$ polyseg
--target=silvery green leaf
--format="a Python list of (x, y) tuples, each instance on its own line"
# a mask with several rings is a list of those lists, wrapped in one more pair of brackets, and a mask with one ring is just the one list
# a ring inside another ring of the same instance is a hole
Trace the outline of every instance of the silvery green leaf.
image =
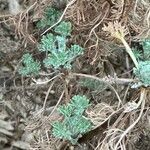
[(19, 73), (24, 76), (29, 75), (31, 74), (36, 75), (39, 73), (40, 67), (41, 67), (40, 62), (36, 61), (32, 58), (32, 55), (28, 53), (28, 54), (23, 55), (22, 59), (22, 63), (25, 65), (23, 66), (19, 69)]
[(62, 21), (59, 25), (55, 27), (55, 32), (59, 33), (60, 35), (66, 37), (66, 36), (70, 36), (71, 32), (71, 23), (70, 22)]
[(136, 77), (141, 81), (142, 85), (146, 86), (150, 86), (150, 61), (140, 61), (139, 64), (138, 68), (134, 68), (133, 70)]
[(49, 26), (49, 27), (53, 25), (57, 22), (61, 15), (61, 12), (51, 7), (49, 7), (45, 10), (43, 18), (37, 23), (37, 27), (39, 28), (43, 28), (42, 29), (48, 26)]
[(62, 139), (69, 140), (72, 144), (76, 144), (79, 138), (80, 137), (85, 133), (91, 130), (92, 126), (92, 125), (91, 121), (86, 118), (83, 113), (87, 108), (89, 105), (89, 101), (85, 96), (75, 95), (68, 104), (61, 106), (58, 109), (59, 111), (64, 117), (63, 121), (60, 122), (60, 121), (55, 122), (52, 126), (53, 126), (53, 135), (57, 137)]
[(56, 38), (53, 34), (49, 33), (51, 34), (47, 34), (43, 36), (42, 37), (41, 41), (38, 47), (39, 51), (47, 51), (45, 52), (50, 51), (48, 52), (56, 51), (56, 42), (55, 44), (56, 40)]

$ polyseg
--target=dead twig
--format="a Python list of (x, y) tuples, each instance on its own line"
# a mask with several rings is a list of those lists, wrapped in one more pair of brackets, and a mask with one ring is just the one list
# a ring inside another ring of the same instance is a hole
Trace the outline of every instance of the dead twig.
[(121, 142), (123, 139), (129, 132), (139, 121), (143, 113), (145, 105), (145, 101), (147, 93), (147, 90), (144, 88), (141, 89), (141, 94), (140, 99), (138, 103), (139, 107), (141, 104), (141, 109), (140, 113), (138, 117), (133, 123), (133, 124), (130, 125), (122, 134), (118, 141), (115, 145), (115, 146), (114, 150), (117, 150), (119, 145), (121, 144)]
[(100, 81), (98, 82), (102, 82), (109, 86), (111, 90), (112, 89), (116, 95), (119, 101), (118, 106), (119, 109), (120, 105), (121, 103), (122, 105), (122, 102), (119, 95), (115, 89), (111, 84), (117, 83), (118, 84), (124, 84), (128, 83), (128, 84), (136, 81), (133, 79), (127, 79), (113, 78), (111, 77), (107, 78), (109, 77), (105, 78), (107, 77), (103, 78), (99, 78), (95, 76), (91, 75), (76, 73), (72, 73), (71, 76), (78, 76), (82, 77), (89, 78), (96, 80)]

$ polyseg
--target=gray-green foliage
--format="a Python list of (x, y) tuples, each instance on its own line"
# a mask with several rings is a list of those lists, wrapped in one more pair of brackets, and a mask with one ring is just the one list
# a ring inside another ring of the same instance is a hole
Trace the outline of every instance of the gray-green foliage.
[(134, 72), (135, 76), (141, 81), (135, 86), (142, 86), (140, 85), (146, 86), (150, 86), (150, 39), (144, 39), (146, 40), (142, 40), (141, 42), (143, 49), (143, 53), (138, 53), (140, 52), (136, 51), (135, 56), (138, 58), (139, 62), (138, 68), (134, 68)]
[(140, 42), (140, 43), (143, 49), (143, 51), (139, 50), (137, 46), (137, 48), (134, 48), (132, 49), (136, 58), (139, 60), (145, 61), (150, 60), (150, 39), (145, 39)]
[(67, 36), (70, 35), (71, 31), (71, 26), (70, 22), (67, 22), (63, 21), (55, 28), (55, 32), (58, 32), (59, 35), (55, 35), (51, 33), (48, 34), (42, 37), (41, 42), (39, 46), (39, 51), (44, 51), (48, 53), (48, 55), (46, 59), (45, 57), (44, 63), (46, 67), (51, 67), (51, 66), (57, 69), (61, 67), (69, 69), (71, 69), (71, 62), (78, 56), (82, 54), (83, 54), (83, 48), (78, 45), (75, 44), (70, 46), (70, 47), (67, 46), (67, 42), (68, 40)]
[(141, 51), (135, 48), (132, 48), (132, 50), (135, 56), (138, 61), (143, 58), (143, 55)]
[(144, 54), (144, 60), (150, 60), (150, 39), (146, 39), (142, 41), (142, 43)]
[(65, 36), (70, 36), (71, 34), (71, 23), (69, 22), (62, 21), (59, 25), (55, 27), (55, 32), (61, 34), (61, 35), (67, 37)]
[(56, 48), (56, 44), (55, 43), (56, 39), (56, 35), (55, 37), (54, 35), (50, 33), (50, 34), (43, 35), (41, 41), (41, 42), (38, 48), (40, 50), (38, 51), (43, 51), (48, 52), (49, 50), (49, 52), (54, 49)]
[(102, 91), (107, 88), (107, 85), (104, 83), (93, 79), (85, 78), (83, 80), (82, 78), (79, 82), (80, 86), (89, 88), (90, 89), (94, 91), (94, 92), (98, 92)]
[(48, 7), (45, 11), (44, 13), (44, 17), (37, 23), (37, 27), (39, 28), (43, 28), (42, 29), (48, 26), (51, 26), (57, 22), (61, 15), (60, 11), (57, 10), (51, 7)]
[(84, 96), (76, 95), (72, 97), (71, 102), (65, 105), (60, 106), (58, 109), (59, 112), (64, 116), (64, 120), (61, 122), (58, 121), (54, 122), (52, 126), (53, 126), (52, 132), (54, 136), (62, 139), (69, 140), (72, 144), (76, 144), (78, 140), (82, 135), (83, 134), (91, 130), (92, 126), (92, 125), (91, 121), (87, 119), (84, 115), (84, 111), (88, 108), (89, 104), (89, 99), (88, 99)]
[[(68, 46), (68, 39), (71, 35), (71, 23), (69, 22), (63, 21), (61, 22), (53, 28), (53, 32), (42, 36), (42, 38), (40, 43), (38, 46), (38, 50), (42, 52), (46, 52), (46, 57), (43, 62), (47, 68), (49, 67), (53, 67), (54, 69), (58, 69), (62, 68), (71, 69), (71, 64), (76, 57), (82, 54), (83, 54), (83, 48), (78, 45), (74, 44)], [(40, 67), (40, 64), (36, 61), (31, 60), (31, 56), (27, 55), (24, 55), (23, 57), (23, 61), (25, 65), (25, 67), (21, 68), (19, 72), (23, 75), (35, 74), (39, 71)], [(61, 13), (53, 8), (47, 8), (45, 12), (45, 16), (39, 23), (38, 21), (38, 26), (39, 28), (43, 28), (48, 25), (50, 26), (54, 24), (58, 19)], [(27, 63), (27, 60), (28, 62), (30, 57), (30, 63)]]
[(140, 81), (139, 85), (150, 86), (150, 61), (140, 61), (139, 63), (139, 67), (138, 68), (134, 68), (134, 73), (136, 76), (141, 82)]
[[(45, 66), (48, 67), (52, 66), (56, 69), (60, 68), (61, 67), (68, 69), (71, 69), (71, 63), (75, 58), (76, 57), (79, 55), (81, 55), (83, 51), (82, 48), (75, 45), (74, 45), (69, 49), (70, 48), (66, 49), (68, 50), (64, 49), (61, 51), (57, 50), (56, 52), (52, 51), (44, 61)], [(75, 50), (75, 51), (72, 50), (76, 49)]]
[(19, 73), (22, 75), (25, 75), (23, 76), (31, 74), (36, 75), (39, 73), (40, 67), (40, 62), (36, 61), (33, 60), (35, 59), (33, 59), (31, 54), (27, 53), (28, 54), (23, 55), (22, 60), (22, 62), (24, 66), (23, 66), (19, 69)]

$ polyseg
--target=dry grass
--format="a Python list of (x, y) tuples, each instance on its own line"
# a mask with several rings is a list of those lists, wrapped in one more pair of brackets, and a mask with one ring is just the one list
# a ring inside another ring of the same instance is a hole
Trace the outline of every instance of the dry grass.
[[(87, 55), (92, 58), (90, 63), (94, 66), (96, 61), (99, 61), (99, 57), (103, 55), (109, 55), (109, 49), (105, 49), (105, 45), (101, 44), (102, 42), (106, 42), (114, 40), (107, 37), (105, 33), (102, 30), (103, 24), (109, 21), (115, 21), (117, 20), (126, 25), (128, 29), (129, 33), (126, 38), (130, 41), (134, 39), (140, 38), (144, 38), (149, 36), (149, 9), (148, 5), (150, 5), (144, 1), (136, 1), (132, 3), (129, 1), (113, 1), (113, 7), (106, 1), (98, 1), (94, 0), (90, 1), (86, 0), (72, 0), (67, 6), (59, 21), (61, 21), (64, 17), (67, 19), (72, 21), (74, 25), (73, 40), (75, 42), (77, 42), (85, 47), (87, 51)], [(139, 98), (139, 104), (140, 108), (138, 108), (130, 112), (126, 113), (122, 112), (113, 124), (109, 126), (109, 121), (105, 132), (105, 136), (102, 141), (97, 139), (99, 141), (97, 145), (93, 146), (95, 150), (111, 150), (109, 149), (118, 150), (116, 149), (127, 150), (128, 145), (132, 145), (132, 137), (138, 133), (135, 129), (137, 128), (137, 125), (140, 121), (144, 114), (145, 105), (148, 101), (147, 102), (146, 94), (142, 95), (140, 100)], [(88, 116), (94, 124), (95, 128), (106, 122), (117, 112), (124, 107), (126, 103), (125, 103), (118, 107), (114, 105), (110, 105), (106, 103), (101, 102), (91, 108), (91, 109), (86, 112)], [(139, 23), (140, 20), (140, 23), (143, 18), (143, 24)], [(130, 37), (133, 32), (135, 36)], [(51, 27), (44, 32), (44, 33), (48, 31)], [(118, 101), (121, 101), (120, 97)], [(80, 33), (80, 36), (77, 34)], [(118, 95), (117, 91), (115, 91)]]

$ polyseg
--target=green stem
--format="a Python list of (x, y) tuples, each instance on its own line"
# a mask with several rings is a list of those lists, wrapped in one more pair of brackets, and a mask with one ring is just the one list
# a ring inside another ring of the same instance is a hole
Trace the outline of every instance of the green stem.
[(121, 40), (124, 45), (126, 49), (126, 51), (130, 56), (136, 67), (137, 69), (138, 67), (138, 63), (135, 56), (127, 42), (126, 42), (124, 38), (121, 38)]

